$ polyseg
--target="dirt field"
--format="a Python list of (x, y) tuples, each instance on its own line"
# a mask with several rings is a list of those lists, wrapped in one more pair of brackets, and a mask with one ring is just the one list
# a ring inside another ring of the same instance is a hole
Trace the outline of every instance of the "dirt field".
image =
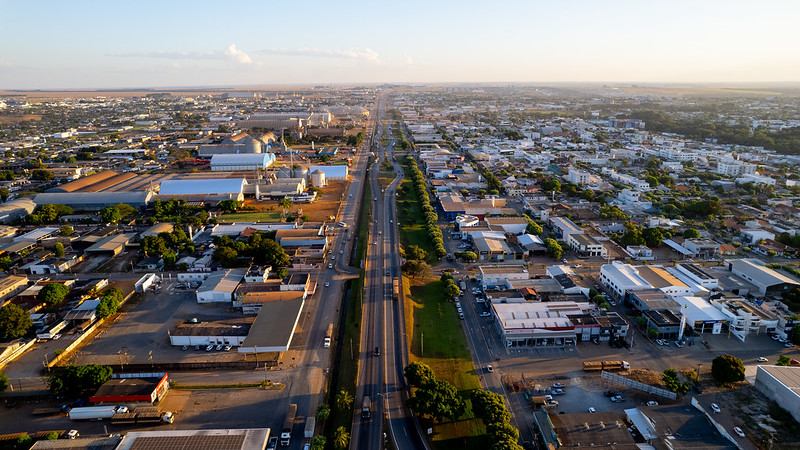
[(37, 121), (41, 120), (41, 115), (27, 114), (23, 114), (19, 115), (13, 114), (15, 115), (0, 115), (0, 124), (7, 125), (11, 125), (26, 121)]
[[(321, 190), (323, 191), (322, 198), (312, 203), (294, 203), (289, 213), (291, 214), (308, 215), (310, 221), (328, 221), (330, 215), (336, 215), (340, 206), (347, 182), (341, 181), (331, 181)], [(255, 208), (255, 212), (282, 212), (277, 200), (261, 201), (255, 201), (249, 199), (245, 201), (245, 206)]]

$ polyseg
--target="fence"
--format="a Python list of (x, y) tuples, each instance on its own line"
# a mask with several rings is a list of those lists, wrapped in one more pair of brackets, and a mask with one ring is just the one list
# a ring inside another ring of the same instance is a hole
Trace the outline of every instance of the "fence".
[(21, 345), (0, 362), (0, 369), (4, 368), (8, 364), (14, 360), (22, 354), (35, 343), (36, 339), (31, 339)]
[(643, 383), (632, 380), (622, 376), (605, 371), (601, 371), (601, 378), (608, 381), (645, 392), (665, 398), (675, 400), (677, 397), (676, 393), (667, 390)]

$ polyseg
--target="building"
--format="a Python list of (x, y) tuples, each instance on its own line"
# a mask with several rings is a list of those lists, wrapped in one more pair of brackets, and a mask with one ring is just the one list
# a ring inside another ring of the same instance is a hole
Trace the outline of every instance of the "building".
[(626, 246), (626, 251), (636, 260), (641, 261), (654, 260), (653, 251), (649, 247), (645, 246)]
[(567, 315), (579, 315), (588, 313), (595, 309), (595, 305), (588, 302), (583, 303), (569, 302), (527, 302), (525, 303), (491, 303), (493, 316), (496, 320), (495, 324), (501, 337), (508, 347), (560, 346), (575, 345), (576, 334), (575, 327)]
[(781, 366), (759, 365), (756, 372), (755, 387), (765, 395), (776, 402), (793, 416), (796, 421), (800, 421), (800, 367), (794, 366)]
[(27, 277), (12, 275), (8, 275), (0, 279), (0, 301), (4, 307), (5, 301), (13, 297), (24, 290), (28, 286), (28, 281)]
[(756, 244), (758, 241), (765, 240), (774, 240), (776, 236), (774, 233), (765, 230), (759, 229), (744, 229), (739, 231), (742, 238), (743, 243), (750, 245)]
[(226, 302), (233, 302), (233, 293), (246, 274), (244, 269), (229, 269), (213, 273), (206, 278), (196, 292), (197, 303)]
[(123, 252), (125, 248), (135, 237), (135, 235), (131, 233), (124, 233), (104, 237), (98, 240), (84, 251), (86, 253), (95, 256), (115, 256)]
[(166, 394), (169, 388), (168, 374), (164, 373), (159, 377), (153, 377), (152, 374), (114, 374), (111, 379), (102, 384), (93, 395), (89, 397), (89, 401), (93, 403), (113, 403), (117, 404), (132, 403), (153, 403), (163, 398)]
[(515, 259), (515, 254), (510, 248), (505, 241), (505, 239), (501, 239), (488, 237), (473, 237), (473, 242), (477, 256), (479, 261), (488, 261), (495, 262)]
[(17, 198), (0, 204), (0, 223), (6, 224), (15, 222), (20, 219), (30, 214), (35, 210), (37, 203), (33, 200), (29, 198)]
[(717, 168), (717, 174), (734, 177), (738, 177), (746, 175), (756, 175), (757, 164), (744, 163), (740, 161), (719, 161)]
[(685, 239), (683, 246), (690, 251), (691, 251), (694, 257), (699, 257), (708, 258), (716, 256), (719, 252), (720, 244), (712, 240), (708, 239), (693, 238), (693, 239)]
[(276, 231), (275, 241), (279, 243), (283, 247), (309, 247), (318, 246), (327, 247), (328, 239), (322, 227), (317, 228), (283, 229)]
[(213, 321), (190, 321), (180, 324), (175, 328), (169, 331), (169, 336), (170, 344), (174, 346), (190, 346), (225, 345), (238, 346), (242, 344), (250, 331), (254, 320), (252, 317), (241, 317), (223, 320)]
[(523, 265), (513, 264), (508, 265), (488, 266), (480, 266), (478, 269), (480, 273), (479, 279), (484, 289), (500, 287), (504, 289), (508, 287), (510, 280), (526, 280), (530, 278), (529, 272)]
[(550, 227), (565, 241), (568, 241), (570, 235), (575, 234), (583, 234), (584, 232), (580, 227), (573, 223), (570, 219), (563, 217), (550, 217), (549, 220)]
[(719, 288), (719, 280), (708, 272), (696, 264), (686, 263), (679, 263), (675, 266), (677, 271), (687, 277), (693, 282), (709, 290)]
[(652, 289), (653, 287), (649, 282), (639, 275), (638, 270), (630, 265), (615, 261), (614, 263), (601, 266), (600, 273), (600, 279), (602, 284), (606, 289), (613, 296), (618, 299), (624, 299), (629, 292), (639, 290)]
[[(558, 414), (554, 412), (547, 414), (549, 424), (552, 424), (552, 433), (557, 436), (558, 445), (548, 448), (592, 448), (610, 446), (613, 442), (613, 448), (619, 450), (638, 450), (639, 448), (627, 427), (623, 417), (619, 413), (609, 412), (601, 412), (593, 413), (585, 412), (577, 414)], [(551, 427), (543, 425), (545, 430)]]
[(153, 199), (154, 195), (150, 190), (140, 191), (104, 191), (98, 192), (47, 192), (36, 195), (34, 199), (37, 204), (45, 204), (49, 203), (66, 205), (78, 211), (97, 211), (107, 207), (122, 203), (138, 208), (146, 207)]
[(592, 180), (592, 176), (591, 173), (571, 167), (568, 172), (567, 181), (568, 181), (577, 185), (583, 185), (590, 184)]
[(346, 181), (348, 174), (348, 165), (310, 165), (307, 173), (313, 173), (318, 170), (324, 173), (326, 181)]
[(243, 201), (246, 182), (244, 178), (225, 178), (215, 179), (170, 179), (161, 181), (158, 196), (166, 200), (174, 198), (201, 201), (220, 201), (229, 199)]
[(681, 334), (681, 329), (683, 322), (680, 316), (668, 309), (652, 310), (647, 310), (642, 312), (642, 316), (647, 320), (647, 327), (656, 329), (657, 333), (657, 338), (664, 339), (677, 339)]
[(570, 248), (581, 256), (598, 256), (605, 257), (607, 256), (607, 252), (604, 246), (592, 236), (584, 234), (577, 234), (573, 233), (568, 235), (567, 241)]
[(270, 352), (281, 352), (288, 351), (304, 305), (303, 296), (291, 299), (263, 303), (247, 337), (238, 349), (239, 353)]
[(161, 222), (153, 225), (146, 230), (140, 233), (140, 239), (148, 236), (156, 236), (162, 233), (172, 233), (174, 229), (173, 223), (165, 222)]
[(265, 170), (273, 164), (275, 160), (274, 154), (270, 153), (243, 153), (239, 154), (216, 154), (211, 157), (210, 166), (212, 172), (221, 171), (248, 171)]
[(747, 302), (742, 299), (720, 300), (711, 300), (711, 304), (718, 308), (724, 314), (728, 317), (730, 332), (743, 342), (748, 334), (773, 334), (777, 332), (780, 317), (772, 312)]
[(505, 234), (520, 235), (526, 232), (528, 224), (526, 217), (504, 217), (488, 217), (485, 219), (487, 224), (494, 230), (502, 230)]
[(698, 297), (676, 297), (674, 298), (681, 306), (681, 311), (685, 319), (688, 326), (692, 327), (695, 332), (700, 333), (710, 332), (713, 334), (721, 334), (723, 326), (729, 323), (727, 316), (705, 299)]
[(755, 286), (760, 294), (767, 296), (778, 296), (788, 289), (800, 286), (798, 281), (773, 269), (768, 268), (762, 261), (755, 259), (736, 259), (726, 261), (727, 265), (729, 271), (747, 281)]
[(169, 450), (202, 449), (249, 450), (265, 450), (270, 434), (270, 428), (255, 428), (253, 429), (218, 429), (141, 431), (127, 432), (115, 450), (144, 450), (148, 449)]
[(641, 436), (644, 442), (636, 444), (638, 448), (682, 450), (702, 449), (707, 450), (733, 450), (743, 448), (727, 432), (720, 434), (721, 425), (715, 426), (715, 422), (698, 404), (697, 400), (693, 398), (691, 404), (682, 403), (651, 406), (642, 406), (625, 410), (626, 420)]
[(686, 296), (693, 295), (694, 291), (687, 285), (681, 281), (662, 267), (658, 266), (637, 266), (638, 274), (643, 278), (654, 288), (659, 290), (672, 297), (679, 296)]

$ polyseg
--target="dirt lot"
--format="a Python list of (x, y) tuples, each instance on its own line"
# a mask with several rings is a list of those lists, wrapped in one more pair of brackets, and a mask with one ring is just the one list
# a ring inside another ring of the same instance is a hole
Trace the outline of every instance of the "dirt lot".
[[(322, 188), (323, 193), (322, 198), (312, 203), (294, 203), (289, 214), (295, 214), (300, 212), (300, 215), (308, 215), (310, 221), (329, 221), (329, 216), (337, 214), (339, 207), (342, 202), (345, 189), (348, 183), (343, 181), (330, 181), (326, 187)], [(251, 207), (260, 212), (266, 212), (281, 211), (277, 200), (263, 201), (256, 201), (247, 199), (245, 203), (245, 207)]]

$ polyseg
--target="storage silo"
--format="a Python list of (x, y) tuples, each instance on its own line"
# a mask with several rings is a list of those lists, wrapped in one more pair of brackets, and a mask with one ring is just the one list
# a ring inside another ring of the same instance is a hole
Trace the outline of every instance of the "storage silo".
[(312, 186), (317, 187), (322, 187), (326, 185), (325, 173), (318, 169), (310, 173), (310, 181)]
[(294, 177), (296, 178), (300, 178), (307, 179), (308, 173), (308, 169), (302, 166), (297, 168), (294, 171)]

